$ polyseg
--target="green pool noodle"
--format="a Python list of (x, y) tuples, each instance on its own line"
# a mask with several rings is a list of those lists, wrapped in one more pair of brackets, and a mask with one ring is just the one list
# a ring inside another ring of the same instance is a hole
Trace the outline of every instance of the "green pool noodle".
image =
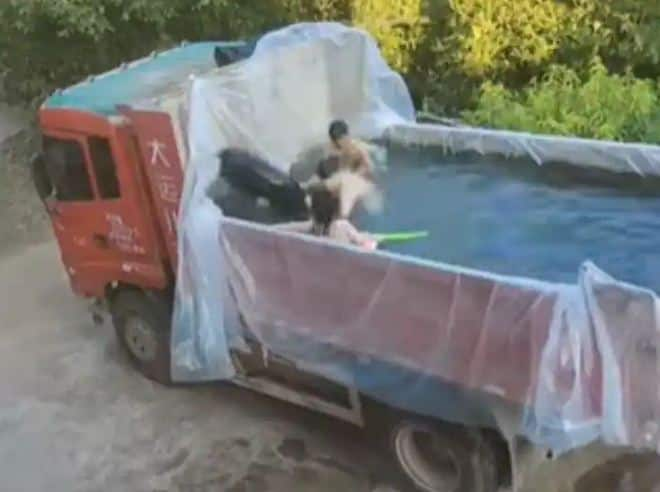
[(413, 231), (411, 232), (404, 232), (381, 234), (373, 234), (374, 238), (380, 243), (399, 243), (412, 241), (425, 238), (429, 236), (429, 231)]

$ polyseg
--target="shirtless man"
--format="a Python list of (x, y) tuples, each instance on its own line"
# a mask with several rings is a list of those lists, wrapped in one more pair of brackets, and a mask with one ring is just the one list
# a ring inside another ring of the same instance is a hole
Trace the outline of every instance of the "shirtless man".
[(331, 142), (331, 154), (339, 157), (339, 170), (344, 170), (353, 172), (366, 178), (371, 180), (373, 177), (373, 165), (366, 149), (356, 140), (352, 138), (349, 133), (349, 128), (346, 122), (342, 120), (335, 120), (330, 124), (329, 131), (329, 135)]
[(340, 200), (340, 216), (348, 219), (357, 201), (366, 200), (367, 207), (371, 209), (380, 208), (380, 197), (373, 182), (373, 165), (367, 151), (361, 143), (349, 135), (349, 128), (346, 122), (342, 120), (335, 120), (330, 124), (329, 134), (331, 145), (330, 156), (321, 162), (317, 174), (303, 186), (308, 189), (322, 182), (325, 188), (337, 195)]

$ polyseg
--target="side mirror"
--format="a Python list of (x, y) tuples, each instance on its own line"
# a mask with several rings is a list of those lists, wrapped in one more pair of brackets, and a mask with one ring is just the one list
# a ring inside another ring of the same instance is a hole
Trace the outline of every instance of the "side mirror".
[(47, 198), (51, 196), (53, 192), (53, 185), (51, 181), (46, 168), (45, 161), (42, 154), (38, 154), (33, 157), (30, 165), (31, 169), (31, 177), (37, 193), (42, 201), (45, 202)]

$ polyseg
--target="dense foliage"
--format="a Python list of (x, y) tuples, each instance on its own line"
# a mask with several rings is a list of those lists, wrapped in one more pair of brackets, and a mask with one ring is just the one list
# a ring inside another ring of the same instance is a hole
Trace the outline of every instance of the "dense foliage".
[(53, 88), (65, 86), (85, 76), (183, 40), (247, 38), (276, 27), (301, 20), (340, 20), (368, 29), (378, 41), (390, 64), (405, 75), (418, 103), (428, 109), (449, 116), (461, 115), (480, 125), (612, 139), (658, 141), (656, 106), (660, 73), (660, 0), (418, 0), (5, 0), (0, 6), (0, 77), (9, 96), (25, 99), (40, 98)]
[(599, 59), (592, 63), (587, 76), (581, 77), (572, 69), (559, 65), (552, 65), (543, 77), (519, 92), (509, 90), (502, 85), (487, 82), (482, 86), (477, 109), (463, 113), (469, 123), (507, 129), (612, 140), (643, 141), (648, 140), (655, 141), (660, 136), (658, 122), (656, 121), (658, 98), (655, 85), (649, 81), (636, 79), (630, 74), (621, 75), (609, 74)]
[(413, 55), (421, 40), (424, 21), (422, 0), (358, 0), (352, 2), (352, 20), (354, 24), (367, 30), (379, 41), (382, 52), (392, 66), (397, 70), (404, 72), (408, 70), (412, 62)]
[(504, 72), (510, 72), (527, 65), (537, 66), (551, 59), (558, 48), (568, 29), (569, 21), (572, 12), (565, 4), (550, 0), (450, 0), (454, 17), (455, 34), (458, 40), (457, 58), (468, 75), (486, 76)]

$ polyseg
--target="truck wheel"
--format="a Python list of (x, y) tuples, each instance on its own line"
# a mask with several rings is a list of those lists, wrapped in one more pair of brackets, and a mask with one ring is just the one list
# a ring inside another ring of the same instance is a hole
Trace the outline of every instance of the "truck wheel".
[(390, 438), (390, 447), (395, 459), (408, 482), (421, 492), (495, 492), (498, 488), (498, 484), (495, 454), (487, 441), (481, 439), (478, 432), (454, 426), (441, 426), (432, 422), (410, 419), (404, 419), (393, 426)]
[(146, 377), (161, 384), (168, 385), (172, 384), (170, 369), (170, 349), (171, 305), (164, 296), (157, 293), (146, 293), (135, 290), (127, 290), (118, 293), (111, 303), (111, 310), (113, 322), (120, 345), (126, 350), (134, 366)]

